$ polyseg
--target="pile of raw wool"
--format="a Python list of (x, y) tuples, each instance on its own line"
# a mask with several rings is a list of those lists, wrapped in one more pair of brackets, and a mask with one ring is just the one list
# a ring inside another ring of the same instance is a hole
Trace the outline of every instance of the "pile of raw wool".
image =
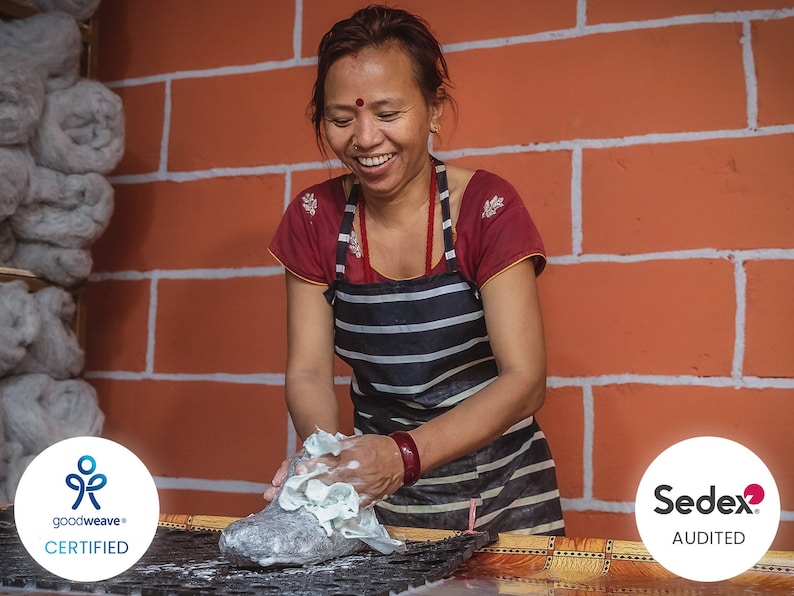
[(113, 211), (113, 189), (105, 177), (116, 167), (124, 151), (124, 117), (120, 98), (105, 86), (81, 75), (80, 64), (83, 47), (79, 23), (92, 17), (101, 0), (25, 0), (42, 12), (28, 18), (0, 20), (0, 231), (0, 266), (28, 270), (49, 284), (36, 292), (20, 281), (0, 282), (0, 503), (12, 502), (18, 481), (27, 464), (46, 447), (67, 437), (100, 434), (103, 420), (94, 389), (81, 378), (84, 356), (73, 329), (76, 309), (72, 291), (88, 279), (92, 265), (90, 247), (106, 228)]

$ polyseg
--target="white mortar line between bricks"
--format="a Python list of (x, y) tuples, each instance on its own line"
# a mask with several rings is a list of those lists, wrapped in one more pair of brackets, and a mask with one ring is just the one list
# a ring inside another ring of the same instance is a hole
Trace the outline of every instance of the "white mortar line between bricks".
[(593, 511), (613, 513), (623, 513), (628, 514), (633, 513), (635, 509), (634, 502), (608, 501), (590, 498), (561, 498), (563, 511)]
[(86, 371), (83, 376), (90, 378), (129, 381), (143, 381), (148, 380), (182, 382), (205, 382), (248, 385), (275, 386), (284, 386), (284, 373), (254, 373), (250, 374), (214, 373), (164, 373), (121, 371)]
[(293, 171), (289, 171), (285, 173), (285, 181), (283, 201), (282, 209), (285, 211), (289, 204), (292, 199), (293, 175)]
[(593, 493), (593, 482), (594, 476), (593, 457), (595, 421), (594, 414), (594, 399), (591, 385), (585, 383), (582, 388), (583, 412), (584, 421), (583, 438), (583, 497), (586, 499), (592, 499)]
[[(271, 484), (237, 480), (213, 480), (197, 478), (173, 477), (163, 477), (155, 476), (154, 478), (157, 488), (163, 490), (191, 490), (215, 492), (248, 494), (255, 493), (261, 493)], [(265, 506), (264, 500), (261, 507)]]
[(170, 136), (172, 109), (172, 86), (171, 81), (167, 81), (165, 85), (164, 94), (163, 119), (163, 128), (161, 138), (158, 173), (161, 176), (166, 176), (168, 171), (168, 151)]
[[(597, 376), (575, 376), (571, 377), (549, 376), (547, 380), (547, 388), (578, 387), (587, 387), (634, 384), (640, 385), (698, 387), (764, 389), (794, 389), (794, 378), (763, 377), (745, 376), (738, 379), (728, 376), (654, 375), (646, 375), (630, 373), (617, 373)], [(83, 374), (87, 378), (106, 379), (128, 381), (154, 380), (159, 381), (192, 382), (201, 381), (234, 384), (251, 384), (267, 386), (284, 386), (284, 373), (262, 373), (236, 374), (219, 372), (211, 373), (158, 373), (143, 371), (96, 371), (88, 370)], [(348, 386), (350, 377), (338, 376), (333, 380), (337, 386)]]
[(154, 364), (156, 337), (156, 322), (158, 302), (158, 281), (157, 277), (152, 277), (149, 289), (149, 304), (147, 324), (147, 342), (145, 363), (147, 375), (153, 373), (154, 369)]
[(587, 0), (577, 0), (576, 11), (576, 22), (575, 29), (581, 32), (585, 31), (587, 24)]
[[(771, 249), (721, 250), (704, 248), (698, 249), (630, 254), (589, 254), (552, 256), (548, 258), (549, 265), (564, 266), (591, 263), (633, 263), (666, 260), (708, 259), (753, 261), (770, 260), (794, 260), (794, 249)], [(95, 272), (89, 276), (89, 282), (112, 281), (138, 281), (149, 279), (227, 279), (254, 277), (270, 277), (284, 274), (284, 268), (280, 266), (263, 266), (259, 267), (157, 270), (141, 271)]]
[(757, 377), (745, 376), (738, 379), (726, 376), (661, 375), (646, 375), (630, 373), (577, 377), (567, 377), (551, 376), (547, 378), (547, 386), (551, 388), (597, 386), (637, 384), (660, 386), (679, 386), (729, 388), (741, 388), (794, 389), (794, 378)]
[(295, 13), (293, 29), (293, 37), (292, 41), (293, 47), (293, 55), (296, 59), (300, 59), (302, 55), (302, 39), (303, 7), (303, 0), (295, 0)]
[(747, 283), (744, 261), (740, 259), (736, 259), (734, 267), (734, 279), (736, 299), (735, 328), (734, 350), (732, 368), (732, 377), (740, 382), (743, 375), (743, 367), (745, 351), (746, 307), (746, 299)]
[(227, 279), (251, 277), (269, 277), (284, 274), (284, 268), (280, 266), (265, 266), (261, 267), (224, 268), (202, 269), (183, 269), (167, 270), (161, 269), (145, 271), (100, 272), (92, 273), (89, 278), (90, 282), (101, 281), (136, 281), (148, 279)]
[(658, 29), (678, 26), (727, 23), (741, 23), (756, 21), (780, 20), (794, 16), (794, 8), (786, 9), (731, 12), (720, 12), (707, 14), (689, 15), (642, 21), (631, 21), (593, 25), (586, 25), (581, 28), (577, 25), (573, 28), (541, 32), (532, 34), (446, 44), (442, 47), (445, 53), (461, 52), (470, 50), (489, 49), (518, 45), (564, 40), (596, 35), (650, 29)]
[(577, 256), (582, 254), (583, 239), (582, 218), (582, 150), (580, 146), (576, 146), (572, 151), (571, 160), (571, 181), (570, 185), (571, 199), (571, 211), (572, 255)]
[(749, 129), (756, 129), (758, 126), (758, 104), (757, 81), (754, 56), (752, 45), (752, 28), (750, 22), (743, 22), (743, 35), (741, 40), (747, 102), (747, 120)]

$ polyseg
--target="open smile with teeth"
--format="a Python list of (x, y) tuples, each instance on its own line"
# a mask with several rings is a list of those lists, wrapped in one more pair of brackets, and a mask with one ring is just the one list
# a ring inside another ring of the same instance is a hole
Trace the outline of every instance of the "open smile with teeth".
[(395, 154), (393, 153), (389, 153), (387, 154), (378, 156), (370, 157), (366, 157), (362, 156), (357, 158), (360, 164), (367, 167), (371, 167), (381, 165), (385, 163), (391, 159)]

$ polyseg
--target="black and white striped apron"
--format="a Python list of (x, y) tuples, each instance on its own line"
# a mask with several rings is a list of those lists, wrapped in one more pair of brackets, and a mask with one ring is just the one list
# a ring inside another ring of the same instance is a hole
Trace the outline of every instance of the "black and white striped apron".
[[(359, 196), (358, 183), (351, 189), (341, 227), (336, 258), (336, 280), (325, 294), (335, 311), (335, 352), (352, 367), (351, 396), (355, 409), (356, 432), (386, 434), (398, 430), (411, 430), (449, 410), (496, 379), (497, 369), (490, 345), (478, 288), (457, 271), (445, 165), (434, 158), (442, 211), (446, 272), (414, 279), (352, 285), (344, 279), (349, 240)], [(378, 520), (387, 525), (463, 530), (468, 526), (470, 499), (477, 499), (475, 529), (494, 532), (522, 530), (538, 534), (560, 534), (564, 532), (554, 464), (544, 435), (533, 416), (515, 425), (489, 446), (425, 473), (414, 486), (404, 487), (377, 507)]]

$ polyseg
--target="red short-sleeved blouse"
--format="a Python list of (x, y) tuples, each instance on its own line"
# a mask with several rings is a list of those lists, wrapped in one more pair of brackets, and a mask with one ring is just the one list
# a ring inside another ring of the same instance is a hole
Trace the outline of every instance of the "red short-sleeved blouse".
[[(462, 275), (481, 287), (495, 275), (526, 258), (532, 258), (537, 275), (541, 273), (546, 263), (544, 247), (537, 229), (521, 198), (511, 184), (495, 174), (482, 170), (477, 170), (465, 188), (457, 221), (453, 222), (456, 234), (455, 246), (458, 268)], [(341, 176), (310, 187), (301, 193), (289, 205), (269, 247), (270, 253), (292, 273), (310, 282), (329, 285), (335, 280), (335, 262), (337, 241), (346, 201)], [(346, 278), (350, 283), (364, 283), (364, 265), (361, 257), (354, 254), (355, 243), (351, 241), (351, 249), (347, 253)], [(445, 262), (442, 257), (434, 266), (432, 274), (445, 271)], [(375, 271), (375, 283), (388, 279)]]

